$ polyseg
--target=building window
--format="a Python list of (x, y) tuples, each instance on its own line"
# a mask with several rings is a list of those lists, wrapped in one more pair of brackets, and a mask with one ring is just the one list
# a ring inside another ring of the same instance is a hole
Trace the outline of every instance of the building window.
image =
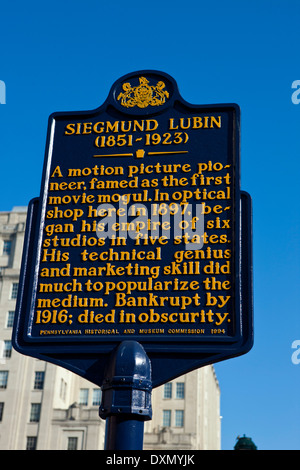
[(175, 427), (183, 427), (184, 423), (184, 410), (175, 410)]
[(26, 446), (26, 450), (36, 450), (37, 442), (37, 437), (35, 436), (29, 436), (27, 437)]
[(168, 399), (172, 398), (172, 383), (170, 382), (165, 384), (164, 383), (164, 387), (163, 398)]
[(184, 382), (177, 382), (176, 385), (176, 398), (179, 399), (184, 399), (184, 384), (185, 386)]
[(4, 408), (4, 402), (0, 402), (0, 421), (2, 421)]
[(171, 425), (171, 410), (163, 410), (163, 426), (166, 427), (170, 427)]
[(8, 371), (0, 371), (0, 389), (5, 389), (7, 388), (8, 376)]
[(14, 319), (15, 312), (14, 311), (10, 311), (7, 313), (7, 317), (6, 326), (7, 328), (11, 328), (13, 327)]
[(3, 355), (4, 358), (9, 358), (11, 357), (12, 349), (12, 344), (11, 340), (4, 340)]
[(31, 406), (30, 418), (30, 422), (39, 422), (40, 419), (41, 405), (40, 403), (32, 403)]
[(80, 389), (79, 394), (79, 405), (88, 405), (88, 401), (89, 389)]
[(92, 404), (94, 406), (99, 406), (101, 403), (101, 389), (93, 389)]
[(34, 385), (34, 389), (37, 390), (41, 390), (44, 388), (44, 384), (45, 372), (43, 371), (37, 371), (35, 372)]
[(9, 298), (13, 299), (17, 299), (18, 289), (18, 285), (20, 284), (16, 283), (13, 283), (12, 286), (11, 293), (11, 297)]
[(11, 251), (11, 241), (9, 240), (4, 240), (3, 243), (3, 249), (2, 254), (5, 255), (9, 255)]
[(62, 378), (61, 377), (60, 393), (60, 397), (64, 402), (66, 398), (67, 385), (67, 382)]
[(67, 450), (77, 450), (78, 442), (78, 438), (76, 437), (68, 437), (68, 441)]

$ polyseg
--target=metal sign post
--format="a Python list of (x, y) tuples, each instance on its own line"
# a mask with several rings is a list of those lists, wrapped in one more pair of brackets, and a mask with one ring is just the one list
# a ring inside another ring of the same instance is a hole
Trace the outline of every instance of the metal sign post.
[(133, 341), (124, 341), (118, 347), (109, 360), (102, 389), (102, 402), (100, 408), (100, 417), (106, 420), (106, 437), (105, 450), (143, 450), (143, 445), (144, 421), (148, 420), (152, 418), (151, 396), (152, 387), (151, 374), (151, 363), (145, 352), (143, 347), (138, 343)]
[(124, 436), (141, 435), (143, 420), (151, 418), (151, 389), (196, 368), (243, 354), (251, 349), (253, 341), (252, 292), (252, 240), (251, 197), (240, 189), (240, 110), (236, 104), (193, 105), (183, 100), (173, 78), (164, 73), (150, 70), (131, 73), (115, 82), (104, 104), (93, 111), (55, 113), (50, 116), (40, 197), (30, 201), (13, 337), (15, 350), (60, 365), (102, 387), (104, 393), (99, 415), (107, 421), (107, 446), (130, 447)]

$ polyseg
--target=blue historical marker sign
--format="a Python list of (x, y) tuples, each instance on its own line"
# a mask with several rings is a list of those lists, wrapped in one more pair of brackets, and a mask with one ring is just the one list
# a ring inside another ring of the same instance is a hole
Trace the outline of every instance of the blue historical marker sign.
[(184, 101), (178, 91), (176, 82), (167, 74), (155, 71), (141, 71), (124, 76), (114, 84), (105, 103), (94, 111), (55, 113), (50, 116), (40, 197), (30, 201), (14, 334), (14, 347), (19, 351), (63, 366), (101, 385), (103, 368), (109, 354), (123, 341), (132, 340), (141, 343), (151, 360), (154, 386), (197, 367), (245, 353), (252, 347), (251, 201), (248, 194), (240, 190), (240, 157), (239, 152), (240, 115), (239, 106), (232, 104), (208, 105), (192, 105)]

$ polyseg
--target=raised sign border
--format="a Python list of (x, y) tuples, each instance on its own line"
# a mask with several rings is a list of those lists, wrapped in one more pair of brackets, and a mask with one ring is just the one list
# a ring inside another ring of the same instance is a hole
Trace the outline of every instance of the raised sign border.
[[(102, 371), (109, 355), (120, 342), (120, 338), (87, 337), (65, 342), (63, 338), (43, 338), (40, 342), (37, 338), (32, 339), (28, 333), (30, 324), (33, 320), (33, 314), (28, 307), (31, 303), (31, 293), (36, 294), (34, 279), (37, 274), (35, 261), (41, 237), (47, 193), (45, 189), (49, 176), (53, 138), (53, 123), (57, 119), (73, 116), (86, 118), (94, 114), (99, 114), (110, 106), (118, 107), (116, 96), (120, 89), (120, 83), (134, 76), (149, 74), (159, 77), (163, 77), (173, 85), (173, 92), (171, 98), (163, 104), (161, 110), (177, 104), (191, 110), (211, 111), (231, 109), (235, 116), (234, 123), (234, 140), (233, 144), (237, 166), (235, 187), (236, 187), (235, 199), (236, 211), (235, 224), (235, 266), (237, 291), (235, 312), (241, 327), (233, 338), (212, 337), (199, 340), (195, 337), (186, 339), (167, 337), (153, 339), (132, 337), (130, 339), (138, 341), (142, 344), (151, 359), (153, 371), (153, 387), (170, 379), (201, 366), (244, 354), (250, 350), (253, 344), (252, 265), (252, 219), (251, 198), (247, 193), (240, 191), (239, 170), (239, 107), (233, 104), (221, 105), (193, 105), (184, 101), (179, 94), (176, 82), (165, 73), (153, 71), (140, 71), (123, 77), (114, 84), (106, 102), (99, 108), (93, 111), (53, 113), (49, 118), (46, 153), (40, 197), (32, 200), (29, 205), (23, 256), (13, 337), (13, 345), (16, 350), (24, 354), (54, 363), (72, 371), (99, 385), (102, 383)], [(153, 109), (138, 109), (136, 115), (153, 114)], [(131, 110), (121, 109), (125, 113)]]

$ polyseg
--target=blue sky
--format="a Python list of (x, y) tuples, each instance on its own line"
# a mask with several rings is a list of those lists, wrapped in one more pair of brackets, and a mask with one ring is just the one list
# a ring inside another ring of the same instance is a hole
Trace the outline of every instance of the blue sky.
[(52, 112), (88, 110), (99, 107), (106, 98), (113, 83), (123, 75), (137, 70), (154, 69), (168, 73), (176, 80), (183, 99), (193, 104), (236, 103), (241, 107), (241, 188), (250, 193), (253, 199), (254, 295), (255, 334), (254, 347), (247, 355), (217, 364), (216, 370), (221, 389), (222, 449), (233, 449), (237, 435), (250, 435), (259, 449), (299, 449), (300, 413), (299, 397), (300, 365), (292, 362), (292, 341), (300, 340), (299, 257), (299, 233), (300, 105), (292, 103), (292, 82), (300, 79), (299, 56), (299, 27), (300, 5), (299, 0), (234, 0), (207, 2), (203, 0), (132, 2), (117, 1), (111, 2), (70, 0), (45, 2), (15, 0), (1, 5), (1, 45), (0, 78), (6, 84), (6, 104), (0, 104), (0, 210), (11, 210), (13, 206), (27, 205), (30, 199), (39, 195), (48, 117)]

